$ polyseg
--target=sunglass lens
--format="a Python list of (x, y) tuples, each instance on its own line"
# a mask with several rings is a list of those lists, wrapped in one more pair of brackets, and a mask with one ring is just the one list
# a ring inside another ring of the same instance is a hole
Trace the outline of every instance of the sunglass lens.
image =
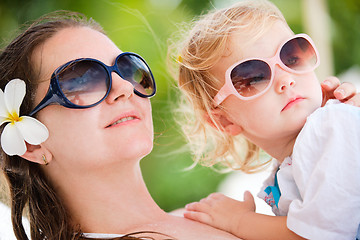
[(143, 60), (135, 55), (124, 55), (119, 58), (117, 62), (118, 68), (123, 78), (133, 84), (135, 91), (145, 96), (150, 96), (154, 94), (155, 88), (154, 80), (150, 71), (150, 70)]
[(84, 106), (88, 106), (94, 104), (98, 102), (105, 97), (106, 93), (109, 86), (109, 78), (106, 70), (99, 63), (92, 61), (85, 60), (70, 64), (58, 74), (58, 81), (61, 89), (66, 98), (71, 102), (77, 105)]
[(318, 60), (315, 50), (312, 44), (306, 39), (302, 37), (297, 37), (285, 43), (280, 52), (280, 59), (287, 67), (296, 71), (308, 71), (313, 70)]
[(249, 60), (238, 65), (232, 70), (230, 75), (233, 85), (239, 94), (244, 97), (249, 97), (254, 96), (262, 92), (269, 85), (271, 77), (271, 72), (270, 68), (268, 64), (262, 61), (258, 60)]

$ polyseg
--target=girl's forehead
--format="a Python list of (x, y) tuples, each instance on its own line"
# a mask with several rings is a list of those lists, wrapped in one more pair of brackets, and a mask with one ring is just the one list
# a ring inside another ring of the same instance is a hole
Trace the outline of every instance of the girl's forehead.
[(255, 57), (272, 57), (275, 53), (281, 43), (285, 40), (294, 34), (285, 22), (278, 20), (271, 23), (270, 22), (268, 27), (260, 29), (256, 31), (245, 31), (240, 29), (233, 32), (230, 38), (229, 43), (229, 48), (234, 58), (238, 60)]
[(292, 31), (290, 29), (287, 24), (279, 20), (273, 22), (273, 24), (269, 24), (269, 28), (264, 28), (264, 31), (245, 31), (242, 29), (238, 29), (232, 32), (229, 39), (228, 39), (226, 51), (224, 53), (219, 59), (220, 59), (210, 71), (217, 79), (224, 80), (225, 73), (228, 68), (237, 62), (249, 58), (268, 58), (274, 56), (280, 44), (286, 39), (293, 35)]

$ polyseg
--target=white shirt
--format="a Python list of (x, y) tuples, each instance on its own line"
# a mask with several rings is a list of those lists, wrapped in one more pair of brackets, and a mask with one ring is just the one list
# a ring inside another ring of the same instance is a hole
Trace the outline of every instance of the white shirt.
[[(360, 108), (344, 104), (339, 104), (333, 99), (324, 107), (318, 109), (308, 117), (307, 121), (296, 140), (291, 158), (287, 157), (280, 166), (277, 176), (281, 196), (277, 206), (273, 204), (273, 212), (277, 215), (287, 215), (287, 227), (302, 237), (309, 239), (323, 239), (330, 240), (349, 239), (354, 240), (360, 223)], [(274, 185), (274, 175), (265, 182), (263, 190), (268, 185)], [(268, 195), (262, 191), (258, 196), (264, 199)]]

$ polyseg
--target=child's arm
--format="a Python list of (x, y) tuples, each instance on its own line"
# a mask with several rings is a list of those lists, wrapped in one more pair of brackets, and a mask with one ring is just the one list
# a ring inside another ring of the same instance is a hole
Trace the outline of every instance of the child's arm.
[(207, 224), (212, 226), (229, 232), (243, 239), (274, 239), (278, 240), (285, 239), (304, 239), (288, 229), (286, 225), (286, 221), (287, 217), (283, 216), (270, 216), (256, 213), (254, 199), (250, 192), (245, 192), (244, 197), (244, 201), (238, 201), (225, 196), (219, 193), (214, 193), (203, 199), (199, 202), (196, 202), (186, 205), (186, 212), (184, 213), (184, 217)]

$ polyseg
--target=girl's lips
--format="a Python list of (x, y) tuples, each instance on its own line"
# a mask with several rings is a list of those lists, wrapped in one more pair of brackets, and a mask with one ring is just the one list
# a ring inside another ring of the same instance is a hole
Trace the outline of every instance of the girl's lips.
[(290, 108), (294, 105), (303, 100), (305, 99), (301, 97), (294, 97), (296, 98), (291, 98), (287, 104), (286, 105), (281, 111), (284, 111)]

